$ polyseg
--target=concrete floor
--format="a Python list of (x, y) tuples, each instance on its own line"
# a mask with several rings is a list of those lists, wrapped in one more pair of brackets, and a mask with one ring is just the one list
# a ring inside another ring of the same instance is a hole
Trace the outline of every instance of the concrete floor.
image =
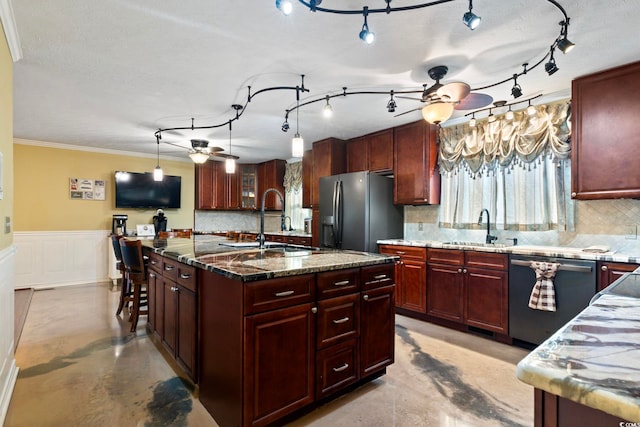
[[(147, 337), (143, 316), (135, 334), (130, 334), (128, 322), (114, 315), (119, 292), (106, 285), (85, 285), (38, 291), (34, 294), (15, 358), (20, 370), (4, 426), (217, 426), (215, 422)], [(526, 354), (524, 350), (397, 315), (395, 363), (387, 369), (386, 375), (319, 408), (294, 422), (291, 426), (431, 426), (446, 427), (533, 426), (533, 389), (515, 378), (515, 364)]]

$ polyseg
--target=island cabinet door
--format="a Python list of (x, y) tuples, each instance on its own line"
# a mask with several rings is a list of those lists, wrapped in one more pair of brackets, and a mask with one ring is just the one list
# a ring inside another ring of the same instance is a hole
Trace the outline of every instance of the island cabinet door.
[(148, 317), (146, 326), (149, 333), (155, 333), (156, 329), (155, 322), (155, 318), (157, 310), (156, 307), (156, 300), (157, 284), (158, 272), (151, 269), (149, 269), (147, 279), (147, 287)]
[(162, 339), (164, 347), (169, 351), (171, 355), (175, 355), (176, 343), (176, 334), (177, 330), (176, 325), (177, 300), (176, 295), (177, 286), (175, 282), (165, 279), (163, 281), (164, 298), (163, 323), (163, 332)]
[(192, 379), (197, 378), (195, 370), (196, 368), (196, 348), (197, 330), (196, 326), (197, 322), (197, 299), (195, 293), (181, 286), (177, 286), (177, 319), (176, 352), (175, 357)]
[(395, 313), (394, 296), (395, 285), (389, 285), (361, 292), (360, 320), (361, 318), (360, 329), (361, 333), (360, 340), (361, 351), (360, 356), (360, 377), (364, 378), (379, 371), (394, 362)]
[(314, 397), (315, 329), (316, 315), (312, 313), (313, 304), (309, 303), (266, 312), (245, 317), (245, 336), (244, 349), (243, 426), (261, 426), (268, 425), (284, 416), (313, 402)]

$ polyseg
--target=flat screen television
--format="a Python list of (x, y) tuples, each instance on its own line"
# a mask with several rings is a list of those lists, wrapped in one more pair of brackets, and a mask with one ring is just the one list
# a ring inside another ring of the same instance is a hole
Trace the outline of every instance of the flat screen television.
[(181, 194), (181, 176), (164, 175), (163, 181), (154, 181), (152, 173), (140, 173), (119, 171), (115, 173), (115, 202), (116, 208), (180, 208)]

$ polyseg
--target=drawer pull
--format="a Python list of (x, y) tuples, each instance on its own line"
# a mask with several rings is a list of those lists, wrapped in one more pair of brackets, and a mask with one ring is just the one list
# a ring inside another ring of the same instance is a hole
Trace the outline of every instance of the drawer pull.
[(275, 293), (274, 295), (277, 297), (284, 297), (289, 296), (295, 293), (294, 292), (293, 290), (287, 290), (289, 291), (284, 291)]
[(151, 278), (155, 278), (156, 277), (155, 273), (149, 273), (149, 277)]
[(377, 280), (381, 280), (387, 278), (387, 275), (385, 274), (382, 274), (374, 276), (374, 279)]
[(395, 252), (399, 255), (403, 255), (407, 252), (401, 251), (397, 251)]
[(347, 363), (345, 363), (345, 364), (339, 367), (333, 369), (334, 372), (340, 372), (345, 370), (349, 368), (349, 364)]
[(191, 278), (191, 274), (181, 273), (180, 278), (183, 279), (189, 279)]
[(151, 264), (154, 265), (156, 265), (158, 262), (155, 260), (151, 260)]
[(333, 323), (336, 324), (340, 324), (348, 322), (351, 319), (348, 316), (340, 319), (334, 320), (333, 319)]
[(342, 281), (336, 282), (335, 281), (334, 286), (344, 286), (349, 284), (350, 282), (349, 280), (346, 280)]
[(174, 292), (178, 291), (178, 287), (172, 287), (174, 286), (170, 287), (170, 290)]
[(369, 295), (368, 294), (364, 294), (366, 295), (363, 295), (363, 299), (366, 301), (370, 300), (369, 299)]
[(170, 265), (166, 265), (165, 268), (166, 271), (170, 271), (174, 269), (174, 266)]

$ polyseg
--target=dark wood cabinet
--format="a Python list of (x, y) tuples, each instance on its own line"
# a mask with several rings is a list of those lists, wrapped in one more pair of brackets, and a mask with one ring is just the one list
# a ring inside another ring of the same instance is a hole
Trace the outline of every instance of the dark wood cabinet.
[(598, 271), (597, 284), (597, 291), (603, 290), (625, 274), (636, 270), (640, 265), (632, 263), (625, 263), (602, 261), (598, 261), (597, 264)]
[(506, 254), (429, 248), (428, 252), (427, 299), (427, 314), (433, 316), (504, 335), (508, 335), (508, 258)]
[(252, 164), (241, 164), (237, 166), (238, 183), (239, 191), (238, 191), (240, 199), (239, 202), (239, 208), (247, 210), (253, 210), (257, 208), (257, 178), (256, 165)]
[(640, 174), (634, 172), (636, 167), (636, 160), (640, 155), (640, 136), (637, 131), (637, 119), (640, 115), (640, 105), (637, 101), (640, 90), (640, 61), (575, 79), (572, 83), (572, 148), (571, 152), (572, 186), (572, 197), (582, 199), (640, 198)]
[[(257, 209), (261, 209), (262, 205), (262, 198), (265, 191), (270, 188), (275, 188), (284, 196), (284, 177), (286, 164), (285, 160), (276, 159), (261, 163), (257, 165), (257, 176), (258, 186)], [(271, 192), (267, 194), (264, 202), (266, 210), (280, 210), (284, 207), (283, 202), (275, 193)]]
[(368, 170), (381, 173), (391, 173), (393, 169), (393, 145), (394, 139), (393, 128), (381, 131), (355, 138), (348, 141), (346, 145), (347, 167), (347, 172), (354, 172)]
[(195, 170), (196, 199), (195, 203), (196, 209), (203, 210), (214, 210), (219, 209), (223, 210), (236, 209), (240, 207), (240, 192), (237, 172), (233, 174), (227, 174), (225, 170), (225, 166), (223, 162), (209, 160), (203, 164), (196, 165)]
[(422, 120), (394, 128), (393, 158), (394, 162), (393, 170), (394, 176), (394, 203), (415, 205), (422, 204), (440, 204), (440, 176), (437, 167), (437, 126), (429, 124)]
[(592, 408), (563, 397), (535, 388), (534, 391), (534, 427), (592, 427), (615, 426), (632, 426), (637, 424), (620, 418), (597, 409)]
[(311, 208), (311, 190), (313, 170), (313, 157), (312, 150), (307, 150), (303, 152), (302, 167), (302, 208)]
[[(311, 188), (311, 207), (314, 209), (319, 209), (319, 178), (346, 172), (346, 164), (345, 141), (334, 138), (329, 138), (314, 142), (312, 147), (313, 169)], [(319, 231), (319, 222), (314, 222), (314, 228)]]
[(427, 277), (427, 252), (426, 248), (392, 245), (379, 245), (379, 253), (400, 256), (400, 260), (396, 263), (395, 268), (396, 287), (395, 292), (395, 307), (417, 313), (426, 314), (427, 310), (427, 291), (426, 287)]
[(245, 425), (260, 426), (271, 424), (282, 417), (313, 402), (314, 401), (315, 323), (311, 302), (246, 317), (244, 367), (244, 397)]

